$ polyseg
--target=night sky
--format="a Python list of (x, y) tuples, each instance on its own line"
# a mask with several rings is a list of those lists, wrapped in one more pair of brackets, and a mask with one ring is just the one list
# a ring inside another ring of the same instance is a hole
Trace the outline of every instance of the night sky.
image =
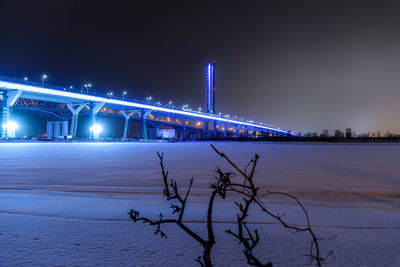
[(0, 75), (21, 78), (26, 75), (32, 80), (40, 81), (41, 73), (47, 73), (50, 84), (79, 86), (91, 81), (99, 92), (113, 91), (116, 95), (127, 89), (129, 97), (142, 100), (149, 95), (165, 103), (171, 100), (178, 104), (187, 104), (196, 109), (203, 104), (202, 80), (208, 60), (215, 59), (217, 63), (217, 111), (268, 123), (298, 132), (353, 128), (356, 132), (381, 131), (400, 132), (400, 5), (393, 0), (349, 0), (235, 1), (80, 1), (0, 0)]

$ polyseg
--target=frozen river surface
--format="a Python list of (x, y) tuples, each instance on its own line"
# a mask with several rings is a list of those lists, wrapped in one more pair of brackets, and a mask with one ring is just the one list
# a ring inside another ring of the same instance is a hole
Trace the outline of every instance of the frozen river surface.
[[(228, 172), (233, 170), (213, 152), (208, 143), (118, 143), (96, 144), (68, 143), (48, 143), (0, 144), (0, 266), (64, 265), (183, 266), (198, 266), (192, 259), (202, 254), (198, 244), (172, 225), (163, 227), (169, 238), (165, 240), (153, 235), (154, 227), (129, 222), (127, 212), (132, 208), (140, 210), (147, 216), (156, 216), (161, 211), (168, 215), (168, 205), (160, 194), (162, 186), (157, 151), (164, 152), (166, 166), (170, 172), (170, 177), (176, 179), (183, 189), (187, 184), (189, 178), (194, 177), (193, 195), (189, 199), (189, 204), (185, 220), (200, 233), (205, 233), (203, 227), (209, 191), (208, 185), (213, 178), (216, 164)], [(320, 237), (336, 237), (321, 241), (321, 248), (324, 254), (333, 249), (335, 256), (327, 259), (326, 266), (400, 266), (400, 172), (400, 144), (342, 144), (254, 143), (216, 142), (216, 146), (240, 166), (244, 167), (254, 153), (261, 155), (255, 180), (261, 188), (293, 193), (303, 201), (311, 215), (311, 222)], [(277, 266), (306, 266), (310, 263), (302, 255), (307, 253), (309, 240), (307, 236), (288, 232), (271, 219), (254, 211), (249, 221), (261, 234), (261, 243), (257, 252), (265, 260), (271, 260)], [(215, 213), (217, 242), (213, 255), (216, 266), (247, 266), (240, 248), (233, 238), (224, 233), (225, 229), (234, 228), (236, 212), (230, 201), (218, 200)], [(271, 200), (270, 207), (286, 214), (291, 223), (304, 224), (304, 219), (296, 206), (291, 202), (282, 200)]]

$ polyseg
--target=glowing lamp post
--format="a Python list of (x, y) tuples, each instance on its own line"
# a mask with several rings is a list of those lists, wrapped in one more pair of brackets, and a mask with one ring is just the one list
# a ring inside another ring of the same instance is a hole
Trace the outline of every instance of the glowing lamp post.
[(46, 74), (43, 74), (41, 78), (42, 82), (42, 87), (44, 84), (44, 80), (48, 78)]
[[(85, 86), (83, 86), (86, 91), (87, 95), (89, 92), (89, 90), (92, 86), (92, 84), (90, 83), (86, 84), (83, 85)], [(82, 90), (81, 91), (82, 93)]]
[(89, 128), (93, 135), (93, 139), (99, 139), (100, 137), (100, 133), (102, 132), (103, 128), (101, 125), (97, 124), (93, 125), (93, 126)]

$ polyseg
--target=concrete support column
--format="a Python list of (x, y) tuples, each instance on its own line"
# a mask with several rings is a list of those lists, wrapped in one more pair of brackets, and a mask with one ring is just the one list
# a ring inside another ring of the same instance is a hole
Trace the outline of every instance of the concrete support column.
[(146, 122), (147, 117), (151, 114), (152, 110), (142, 110), (141, 113), (141, 139), (146, 140), (150, 139), (148, 137), (147, 120)]
[(204, 122), (204, 130), (203, 139), (204, 139), (208, 138), (209, 134), (209, 122), (210, 121), (206, 120)]
[(221, 131), (224, 138), (227, 138), (228, 134), (227, 135), (228, 131), (228, 128), (223, 124), (221, 124)]
[(53, 138), (54, 128), (54, 123), (48, 121), (47, 124), (47, 138)]
[(55, 124), (54, 135), (57, 139), (58, 138), (61, 136), (61, 124), (59, 123), (57, 123)]
[(64, 136), (64, 138), (67, 138), (68, 134), (68, 121), (63, 121), (62, 124), (62, 136)]
[(217, 123), (214, 119), (213, 122), (213, 138), (217, 138), (218, 136), (218, 130), (216, 126), (217, 126)]
[[(90, 124), (90, 128), (92, 128), (95, 124), (96, 126), (96, 114), (102, 109), (105, 104), (104, 102), (98, 103), (90, 102), (89, 107)], [(92, 139), (99, 139), (100, 137), (100, 133), (93, 131), (89, 131), (89, 138)]]
[(78, 117), (80, 112), (85, 106), (85, 104), (67, 104), (67, 105), (69, 109), (73, 115), (72, 115), (70, 131), (70, 136), (71, 134), (72, 138), (76, 138), (76, 134), (78, 125)]
[[(90, 129), (96, 124), (96, 114), (93, 112), (94, 104), (95, 103), (91, 102), (89, 104), (89, 125)], [(91, 129), (90, 131), (89, 129), (89, 139), (95, 139), (94, 136), (95, 135)]]
[(48, 121), (47, 124), (47, 137), (50, 138), (58, 138), (62, 137), (63, 138), (67, 138), (68, 134), (68, 121)]
[(6, 138), (7, 136), (7, 126), (6, 128), (7, 122), (7, 118), (9, 111), (7, 104), (8, 96), (7, 91), (2, 91), (2, 114), (1, 123), (2, 129), (1, 127), (2, 132), (1, 136), (2, 138)]
[(248, 128), (244, 128), (244, 137), (247, 138), (248, 138)]
[(124, 116), (125, 120), (123, 135), (123, 140), (126, 140), (128, 138), (129, 128), (129, 122), (131, 118), (134, 114), (136, 112), (130, 112), (130, 113), (123, 111), (121, 111), (122, 115)]
[(14, 138), (16, 137), (15, 132), (15, 127), (10, 127), (9, 123), (11, 122), (11, 109), (14, 104), (15, 104), (22, 93), (22, 91), (18, 90), (4, 90), (2, 93), (2, 122), (1, 120), (2, 135), (1, 133), (2, 138)]
[(239, 132), (240, 128), (236, 126), (232, 126), (233, 128), (233, 136), (238, 137), (240, 137), (240, 133)]

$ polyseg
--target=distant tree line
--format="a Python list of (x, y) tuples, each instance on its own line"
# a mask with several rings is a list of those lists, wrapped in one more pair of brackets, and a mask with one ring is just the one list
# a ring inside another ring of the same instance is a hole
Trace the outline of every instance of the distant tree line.
[(335, 142), (336, 141), (343, 142), (347, 141), (356, 142), (400, 142), (400, 134), (390, 133), (392, 132), (388, 131), (383, 134), (380, 131), (376, 132), (370, 132), (362, 133), (358, 134), (351, 130), (351, 128), (347, 128), (344, 132), (340, 130), (336, 130), (331, 134), (328, 130), (324, 130), (320, 133), (315, 132), (299, 133), (300, 140), (309, 141), (331, 141)]

